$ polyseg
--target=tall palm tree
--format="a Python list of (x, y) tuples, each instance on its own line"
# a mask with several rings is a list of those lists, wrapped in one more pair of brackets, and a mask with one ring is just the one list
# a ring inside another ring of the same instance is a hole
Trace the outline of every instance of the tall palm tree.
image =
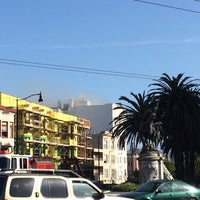
[(119, 100), (126, 102), (124, 103), (119, 103), (115, 109), (120, 109), (120, 114), (111, 122), (115, 124), (111, 130), (113, 137), (118, 137), (120, 146), (124, 148), (125, 142), (130, 143), (136, 147), (141, 143), (143, 146), (143, 150), (155, 150), (159, 142), (159, 123), (156, 122), (156, 104), (152, 100), (151, 96), (147, 95), (143, 91), (143, 94), (135, 94), (131, 92), (131, 96), (135, 99), (132, 100), (122, 95)]
[(184, 77), (181, 73), (174, 77), (170, 78), (165, 72), (162, 77), (154, 83), (150, 85), (156, 87), (152, 89), (151, 88), (150, 93), (158, 104), (158, 113), (160, 121), (162, 121), (162, 127), (164, 131), (162, 147), (165, 153), (170, 153), (174, 156), (176, 169), (176, 177), (179, 179), (184, 179), (191, 182), (194, 178), (194, 168), (195, 154), (198, 150), (200, 142), (199, 130), (200, 126), (200, 98), (199, 85), (194, 82), (190, 77)]

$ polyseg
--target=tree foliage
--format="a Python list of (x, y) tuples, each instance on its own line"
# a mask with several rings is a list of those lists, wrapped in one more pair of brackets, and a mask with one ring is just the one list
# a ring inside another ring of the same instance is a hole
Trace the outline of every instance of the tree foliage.
[(121, 109), (120, 115), (113, 120), (114, 126), (112, 130), (113, 137), (119, 137), (119, 143), (122, 148), (126, 142), (134, 144), (137, 148), (138, 143), (142, 143), (144, 150), (155, 150), (158, 144), (160, 144), (165, 153), (172, 156), (174, 158), (176, 169), (176, 177), (192, 183), (194, 180), (195, 160), (200, 151), (200, 94), (198, 80), (192, 79), (181, 73), (175, 77), (171, 77), (165, 73), (159, 79), (150, 84), (151, 89), (149, 90), (147, 94), (137, 94), (131, 93), (133, 100), (123, 96), (118, 99), (125, 103), (118, 103), (118, 107), (115, 109)]
[(155, 81), (151, 86), (154, 86), (154, 88), (150, 90), (152, 96), (154, 96), (154, 101), (158, 102), (158, 116), (162, 123), (162, 127), (163, 131), (162, 140), (161, 146), (165, 153), (170, 154), (174, 157), (176, 169), (176, 177), (179, 179), (183, 179), (191, 183), (194, 179), (195, 154), (199, 151), (200, 136), (199, 138), (200, 110), (200, 95), (198, 85), (191, 77), (184, 77), (182, 73), (175, 77), (170, 78), (168, 74), (164, 74), (160, 79)]
[(160, 136), (160, 131), (159, 124), (156, 120), (156, 104), (152, 100), (151, 96), (147, 95), (143, 91), (143, 94), (137, 94), (131, 93), (131, 95), (134, 99), (132, 100), (124, 96), (120, 97), (120, 100), (125, 101), (125, 104), (119, 103), (115, 110), (121, 109), (121, 113), (113, 120), (114, 124), (112, 131), (112, 137), (119, 137), (119, 145), (123, 148), (126, 142), (134, 144), (137, 148), (138, 143), (142, 143), (144, 150), (155, 150), (159, 142)]
[(167, 159), (166, 160), (165, 158), (164, 163), (171, 175), (175, 178), (176, 178), (175, 170), (175, 166), (173, 162), (172, 162)]

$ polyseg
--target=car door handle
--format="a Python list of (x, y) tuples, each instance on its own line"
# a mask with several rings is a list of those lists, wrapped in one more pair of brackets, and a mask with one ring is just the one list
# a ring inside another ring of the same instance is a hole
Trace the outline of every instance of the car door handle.
[(39, 192), (35, 192), (35, 195), (38, 199), (39, 195)]

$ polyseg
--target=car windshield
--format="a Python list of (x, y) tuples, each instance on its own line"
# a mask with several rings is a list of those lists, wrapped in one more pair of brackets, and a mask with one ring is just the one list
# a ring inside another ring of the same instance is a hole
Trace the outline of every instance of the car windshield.
[(5, 157), (1, 157), (0, 160), (0, 169), (9, 169), (10, 167), (10, 159), (9, 159)]
[(135, 190), (138, 192), (154, 192), (158, 187), (161, 183), (162, 182), (148, 182), (142, 185), (137, 189)]
[(72, 183), (74, 195), (78, 198), (82, 198), (91, 197), (100, 195), (100, 192), (98, 191), (86, 181), (84, 181), (74, 180)]

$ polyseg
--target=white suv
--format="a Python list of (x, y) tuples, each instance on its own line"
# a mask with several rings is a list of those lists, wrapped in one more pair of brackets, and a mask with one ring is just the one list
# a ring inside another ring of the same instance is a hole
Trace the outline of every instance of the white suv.
[(123, 199), (122, 197), (118, 197), (114, 196), (115, 197), (105, 195), (97, 186), (90, 181), (84, 178), (78, 177), (68, 177), (60, 175), (42, 173), (0, 173), (0, 200), (21, 200), (25, 199), (27, 200), (32, 199), (36, 200), (36, 199), (40, 200), (49, 199), (49, 200), (54, 199), (58, 200), (65, 199), (71, 200), (90, 199), (96, 199), (94, 200), (102, 199), (106, 200)]

